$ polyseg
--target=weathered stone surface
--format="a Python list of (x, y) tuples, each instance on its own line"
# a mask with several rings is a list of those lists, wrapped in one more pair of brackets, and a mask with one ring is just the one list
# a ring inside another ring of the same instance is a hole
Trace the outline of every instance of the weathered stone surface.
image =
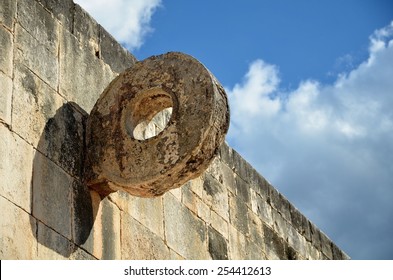
[(53, 89), (56, 90), (58, 85), (58, 67), (57, 50), (50, 50), (45, 43), (46, 41), (42, 42), (40, 41), (29, 33), (20, 25), (16, 23), (16, 44), (16, 51), (14, 54), (16, 62), (23, 64), (29, 68), (33, 72), (38, 76)]
[(246, 204), (245, 204), (243, 200), (237, 197), (230, 196), (229, 199), (229, 205), (230, 223), (239, 231), (245, 235), (248, 235), (249, 231), (249, 225), (247, 217), (248, 213), (248, 209)]
[(73, 27), (73, 33), (77, 38), (81, 42), (89, 43), (96, 53), (96, 57), (100, 57), (99, 51), (99, 26), (97, 22), (84, 10), (78, 5), (75, 4), (73, 18), (74, 16)]
[[(256, 246), (260, 248), (260, 250), (264, 251), (265, 243), (264, 244), (263, 229), (263, 223), (259, 217), (253, 212), (249, 209), (248, 213), (249, 227), (250, 234), (249, 235), (250, 242), (252, 242)], [(255, 259), (259, 259), (262, 257), (257, 255)]]
[[(43, 133), (48, 120), (56, 114), (56, 110), (63, 105), (64, 100), (51, 88), (32, 72), (23, 65), (19, 65), (15, 67), (15, 73), (13, 89), (13, 95), (12, 126), (15, 131), (35, 147), (37, 147)], [(46, 150), (42, 150), (43, 154)]]
[(128, 214), (155, 234), (163, 239), (164, 239), (164, 221), (163, 206), (162, 197), (154, 198), (147, 198), (143, 199), (136, 197), (131, 196), (127, 193), (121, 191), (111, 194), (110, 198), (119, 206), (121, 210)]
[(89, 235), (84, 243), (79, 245), (84, 249), (98, 259), (121, 259), (121, 218), (120, 209), (108, 199), (108, 197), (102, 200), (97, 192), (91, 191), (90, 193), (92, 204), (92, 210), (94, 219), (94, 223)]
[(32, 185), (32, 215), (65, 237), (71, 240), (72, 237), (71, 232), (71, 211), (72, 189), (73, 178), (66, 173), (59, 167), (39, 152), (36, 152), (34, 158)]
[(236, 260), (244, 260), (261, 259), (265, 259), (265, 255), (262, 248), (256, 245), (251, 239), (247, 237), (232, 226), (230, 224), (229, 229), (229, 259)]
[(74, 4), (72, 0), (64, 0), (60, 1), (56, 0), (38, 0), (43, 6), (53, 14), (55, 18), (57, 18), (61, 23), (63, 27), (70, 31), (71, 31), (73, 27)]
[(2, 72), (6, 75), (11, 78), (12, 77), (12, 73), (13, 51), (13, 37), (11, 33), (3, 27), (0, 24), (0, 48), (2, 53), (0, 56), (0, 72)]
[(57, 109), (55, 114), (47, 120), (46, 124), (42, 132), (37, 148), (40, 151), (70, 174), (80, 178), (83, 174), (84, 146), (84, 134), (87, 115), (77, 104), (68, 102), (70, 103), (64, 103), (61, 107)]
[(12, 30), (15, 17), (16, 13), (16, 1), (14, 0), (2, 0), (2, 4), (0, 6), (0, 23), (4, 24), (8, 29)]
[(131, 54), (123, 47), (101, 26), (99, 26), (100, 42), (100, 56), (104, 62), (108, 64), (114, 72), (120, 73), (124, 71), (128, 68), (133, 66), (137, 61), (135, 57)]
[(235, 182), (236, 192), (236, 196), (243, 200), (244, 203), (246, 204), (250, 204), (250, 186), (248, 183), (238, 176), (235, 176)]
[(282, 217), (288, 221), (291, 221), (291, 218), (289, 208), (289, 203), (287, 199), (280, 193), (275, 189), (274, 188), (270, 188), (269, 197), (271, 206), (277, 210), (282, 216)]
[(265, 199), (264, 199), (257, 193), (253, 190), (250, 191), (251, 195), (251, 208), (254, 213), (258, 214), (262, 221), (271, 227), (273, 227), (274, 222), (273, 220), (272, 213), (272, 209)]
[(201, 198), (194, 193), (191, 188), (191, 182), (189, 182), (184, 186), (182, 188), (182, 203), (187, 207), (205, 222), (209, 222), (210, 220), (210, 209), (208, 205), (203, 202)]
[(0, 259), (31, 259), (35, 257), (35, 253), (37, 249), (37, 243), (34, 235), (36, 231), (36, 221), (27, 213), (8, 200), (1, 196), (0, 197), (0, 210), (2, 214), (0, 221)]
[[(209, 165), (222, 142), (229, 126), (229, 112), (227, 99), (223, 88), (205, 67), (195, 59), (187, 55), (179, 53), (170, 53), (153, 57), (137, 63), (114, 79), (98, 100), (88, 120), (87, 141), (88, 151), (95, 151), (87, 154), (87, 165), (89, 169), (86, 175), (88, 185), (104, 192), (121, 189), (134, 195), (146, 197), (158, 196), (173, 188), (179, 187), (189, 180), (198, 177)], [(168, 107), (173, 107), (172, 117), (166, 128), (160, 134), (147, 140), (137, 139), (134, 130), (142, 121), (148, 121), (159, 112)]]
[(139, 259), (150, 260), (169, 259), (170, 255), (169, 248), (165, 244), (162, 238), (156, 235), (130, 216), (126, 214), (122, 216), (122, 218), (121, 255), (122, 259)]
[(228, 221), (229, 219), (229, 209), (228, 194), (228, 190), (221, 184), (209, 174), (205, 174), (204, 178), (203, 187), (203, 193), (202, 197), (204, 202), (213, 210), (223, 218)]
[(37, 252), (37, 259), (50, 260), (62, 260), (66, 259), (71, 255), (72, 249), (72, 243), (68, 239), (49, 228), (44, 224), (38, 221), (37, 226), (38, 227), (37, 234), (37, 239), (38, 243)]
[[(18, 1), (17, 5), (18, 23), (33, 37), (41, 44), (48, 48), (51, 52), (56, 53), (58, 48), (59, 26), (58, 22), (54, 20), (50, 12), (45, 9), (42, 5), (35, 1)], [(41, 57), (41, 59), (46, 59), (46, 57)], [(57, 72), (56, 75), (52, 75), (57, 77)], [(20, 46), (21, 44), (17, 45)]]
[(164, 197), (164, 207), (165, 229), (166, 241), (168, 246), (185, 258), (188, 259), (209, 259), (206, 225), (189, 210), (185, 207), (170, 194), (166, 194)]
[(304, 236), (307, 241), (311, 241), (311, 234), (308, 220), (305, 216), (301, 214), (299, 210), (294, 207), (293, 205), (289, 204), (291, 219), (291, 223), (294, 227), (300, 234)]
[(267, 258), (271, 260), (278, 259), (288, 259), (288, 257), (286, 253), (286, 242), (281, 238), (269, 227), (265, 225), (264, 224), (263, 228), (265, 243), (266, 252)]
[(0, 124), (0, 153), (1, 157), (0, 164), (0, 178), (5, 178), (0, 181), (0, 194), (29, 213), (31, 213), (31, 182), (33, 167), (33, 155), (34, 151), (32, 146), (28, 144), (9, 130), (4, 125)]
[(12, 79), (0, 72), (0, 121), (1, 121), (9, 125), (11, 125), (11, 114), (12, 92)]
[(333, 259), (332, 244), (331, 240), (322, 232), (320, 232), (321, 241), (322, 253), (329, 259)]
[(208, 248), (211, 258), (215, 260), (227, 260), (228, 258), (228, 248), (226, 239), (217, 231), (213, 228), (212, 227), (208, 227), (208, 237), (209, 239)]
[(112, 72), (109, 66), (96, 56), (96, 50), (90, 46), (87, 42), (79, 42), (75, 36), (66, 30), (62, 29), (60, 33), (60, 47), (59, 58), (60, 62), (59, 85), (59, 91), (61, 95), (65, 96), (67, 100), (77, 103), (85, 112), (90, 112), (101, 93), (110, 82), (116, 75), (116, 74)]
[(214, 228), (227, 239), (229, 238), (229, 233), (228, 228), (229, 226), (227, 221), (225, 220), (219, 215), (214, 211), (211, 211), (210, 214), (210, 219), (208, 220), (203, 220), (207, 222), (210, 221), (211, 226)]

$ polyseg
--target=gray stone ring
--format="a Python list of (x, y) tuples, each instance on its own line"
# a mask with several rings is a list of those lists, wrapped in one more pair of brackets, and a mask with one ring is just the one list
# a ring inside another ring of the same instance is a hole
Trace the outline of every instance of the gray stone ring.
[[(123, 190), (133, 195), (145, 197), (159, 196), (171, 189), (179, 187), (188, 181), (201, 175), (212, 161), (218, 149), (224, 140), (229, 124), (229, 110), (227, 98), (223, 88), (216, 79), (200, 62), (188, 55), (174, 52), (151, 57), (136, 64), (122, 73), (109, 84), (95, 105), (88, 119), (87, 129), (86, 184), (104, 195), (113, 191)], [(172, 113), (166, 125), (161, 132), (147, 139), (140, 131), (140, 124), (150, 122), (153, 117), (166, 108), (172, 108)]]

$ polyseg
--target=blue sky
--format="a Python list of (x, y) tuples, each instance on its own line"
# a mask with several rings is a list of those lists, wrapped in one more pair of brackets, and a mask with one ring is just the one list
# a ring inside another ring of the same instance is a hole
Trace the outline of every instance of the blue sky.
[(231, 107), (231, 127), (226, 141), (234, 148), (296, 206), (354, 259), (393, 259), (393, 116), (393, 1), (387, 0), (306, 1), (280, 0), (275, 1), (239, 0), (227, 1), (113, 0), (110, 7), (105, 0), (79, 0), (77, 1), (140, 60), (150, 56), (171, 51), (179, 51), (191, 54), (207, 66), (226, 88)]

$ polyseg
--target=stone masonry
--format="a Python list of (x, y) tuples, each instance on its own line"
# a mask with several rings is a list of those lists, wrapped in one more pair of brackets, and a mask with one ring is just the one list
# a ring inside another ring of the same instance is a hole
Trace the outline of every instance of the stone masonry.
[[(86, 150), (86, 121), (95, 103), (108, 84), (121, 72), (135, 64), (136, 58), (115, 41), (112, 36), (82, 9), (70, 0), (2, 0), (0, 6), (0, 259), (345, 259), (349, 257), (260, 175), (234, 150), (224, 143), (206, 172), (182, 186), (156, 198), (138, 198), (121, 191), (115, 192), (102, 199), (98, 193), (89, 190), (83, 183), (83, 173)], [(157, 127), (163, 121), (156, 119)]]

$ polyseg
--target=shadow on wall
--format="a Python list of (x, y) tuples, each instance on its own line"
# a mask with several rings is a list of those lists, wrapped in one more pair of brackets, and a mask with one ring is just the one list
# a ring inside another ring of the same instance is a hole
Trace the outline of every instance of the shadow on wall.
[(83, 174), (85, 142), (85, 130), (88, 114), (75, 103), (69, 102), (57, 110), (55, 115), (48, 120), (40, 138), (34, 158), (31, 188), (31, 206), (33, 218), (31, 222), (31, 228), (37, 239), (38, 243), (65, 257), (69, 257), (78, 248), (73, 244), (82, 245), (87, 241), (92, 229), (97, 212), (88, 189), (83, 183)]

